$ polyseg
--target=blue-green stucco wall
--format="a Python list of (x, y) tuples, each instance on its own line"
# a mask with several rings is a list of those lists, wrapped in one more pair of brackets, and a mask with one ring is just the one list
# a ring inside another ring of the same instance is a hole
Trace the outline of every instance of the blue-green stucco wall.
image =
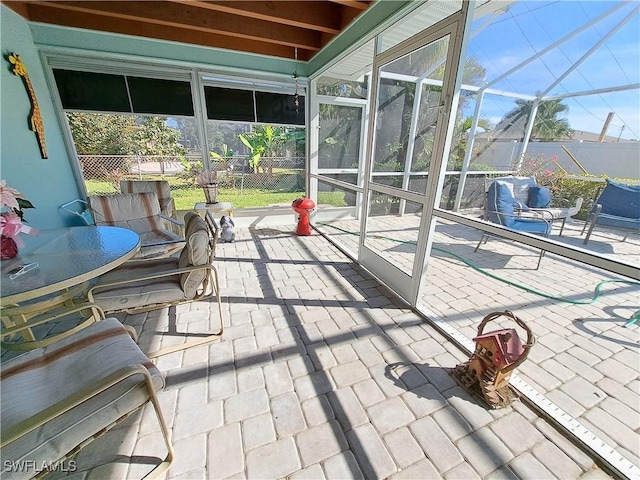
[[(17, 189), (35, 205), (36, 209), (25, 211), (25, 218), (30, 226), (39, 229), (52, 228), (66, 225), (72, 219), (59, 213), (60, 205), (79, 196), (62, 133), (47, 86), (42, 65), (27, 22), (4, 5), (0, 5), (0, 47), (2, 51), (2, 66), (0, 70), (0, 178), (5, 179), (8, 185)], [(31, 105), (22, 77), (13, 75), (11, 65), (7, 59), (9, 53), (19, 54), (27, 69), (43, 117), (48, 158), (42, 160), (35, 133), (30, 130), (28, 121)]]

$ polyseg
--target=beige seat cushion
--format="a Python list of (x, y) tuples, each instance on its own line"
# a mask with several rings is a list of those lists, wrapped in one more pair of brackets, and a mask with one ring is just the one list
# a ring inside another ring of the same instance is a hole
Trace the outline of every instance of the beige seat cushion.
[(162, 213), (171, 217), (174, 215), (173, 204), (169, 182), (164, 180), (147, 181), (141, 180), (120, 180), (120, 188), (122, 193), (134, 193), (153, 192), (157, 195)]
[(132, 230), (139, 234), (163, 229), (163, 221), (160, 215), (160, 206), (157, 195), (152, 192), (137, 193), (88, 197), (96, 224), (124, 227)]
[[(178, 263), (180, 268), (204, 265), (209, 265), (211, 261), (211, 248), (209, 242), (209, 230), (204, 220), (199, 216), (192, 212), (188, 212), (185, 216), (185, 233), (186, 243), (185, 247), (181, 253)], [(202, 285), (207, 273), (205, 270), (199, 270), (181, 274), (180, 281), (181, 285), (186, 297), (191, 298), (196, 295), (197, 289)]]
[[(154, 386), (157, 390), (164, 386), (163, 377), (154, 365), (141, 351), (118, 320), (114, 318), (109, 318), (91, 325), (75, 334), (43, 348), (30, 351), (3, 363), (0, 379), (1, 418), (3, 435), (11, 428), (88, 387), (99, 384), (104, 378), (126, 367), (142, 364), (151, 374)], [(47, 462), (55, 462), (85, 439), (89, 438), (125, 414), (144, 404), (150, 398), (142, 375), (134, 375), (51, 420), (40, 427), (2, 448), (2, 478), (31, 478), (33, 471), (8, 471), (13, 462), (40, 466)]]
[[(178, 302), (187, 298), (181, 286), (179, 274), (169, 276), (129, 283), (97, 290), (93, 293), (94, 301), (106, 312), (116, 311), (124, 309), (133, 309), (149, 305)], [(100, 277), (97, 285), (151, 275), (161, 272), (176, 270), (179, 266), (176, 258), (165, 258), (128, 262)]]

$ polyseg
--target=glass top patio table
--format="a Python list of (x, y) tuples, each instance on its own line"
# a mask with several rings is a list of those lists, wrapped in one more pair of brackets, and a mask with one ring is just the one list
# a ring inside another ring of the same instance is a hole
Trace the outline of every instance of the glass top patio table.
[[(19, 255), (13, 259), (1, 261), (0, 287), (2, 306), (23, 302), (64, 290), (92, 279), (118, 266), (135, 255), (140, 245), (140, 237), (134, 232), (125, 228), (106, 226), (81, 226), (44, 230), (35, 236), (20, 236), (25, 245), (19, 249)], [(24, 269), (25, 273), (14, 275), (17, 269), (31, 264), (38, 264)]]

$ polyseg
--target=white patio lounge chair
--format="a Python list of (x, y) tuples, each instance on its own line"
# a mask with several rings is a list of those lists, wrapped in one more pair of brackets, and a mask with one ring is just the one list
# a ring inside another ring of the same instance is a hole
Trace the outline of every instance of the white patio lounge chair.
[[(0, 394), (2, 427), (0, 449), (2, 460), (0, 477), (15, 479), (31, 478), (49, 469), (60, 468), (61, 462), (70, 459), (84, 447), (148, 403), (153, 404), (167, 451), (165, 459), (158, 457), (158, 463), (147, 476), (155, 478), (167, 470), (175, 455), (155, 391), (164, 387), (163, 377), (148, 357), (143, 354), (122, 324), (116, 318), (106, 318), (47, 346), (35, 349), (3, 362), (0, 377)], [(67, 311), (76, 315), (80, 309), (95, 306), (84, 305)]]

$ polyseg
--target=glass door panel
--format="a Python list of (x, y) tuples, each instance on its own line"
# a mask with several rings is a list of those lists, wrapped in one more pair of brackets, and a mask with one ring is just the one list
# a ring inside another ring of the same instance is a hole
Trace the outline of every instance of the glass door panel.
[[(410, 191), (412, 185), (410, 179), (413, 173), (428, 172), (434, 145), (435, 135), (442, 98), (442, 83), (444, 75), (444, 66), (449, 43), (448, 35), (382, 66), (379, 70), (375, 137), (372, 155), (372, 181)], [(423, 189), (416, 192), (424, 193)]]
[(423, 214), (429, 198), (431, 203), (435, 197), (434, 192), (428, 192), (430, 175), (440, 176), (442, 161), (442, 150), (447, 130), (447, 116), (443, 114), (445, 98), (451, 98), (454, 80), (445, 70), (451, 61), (450, 39), (454, 38), (457, 23), (453, 22), (444, 26), (437, 26), (409, 42), (378, 56), (374, 62), (372, 110), (375, 114), (370, 129), (370, 163), (364, 188), (366, 201), (359, 262), (411, 303), (417, 293), (417, 286), (423, 263), (428, 238), (429, 223)]

